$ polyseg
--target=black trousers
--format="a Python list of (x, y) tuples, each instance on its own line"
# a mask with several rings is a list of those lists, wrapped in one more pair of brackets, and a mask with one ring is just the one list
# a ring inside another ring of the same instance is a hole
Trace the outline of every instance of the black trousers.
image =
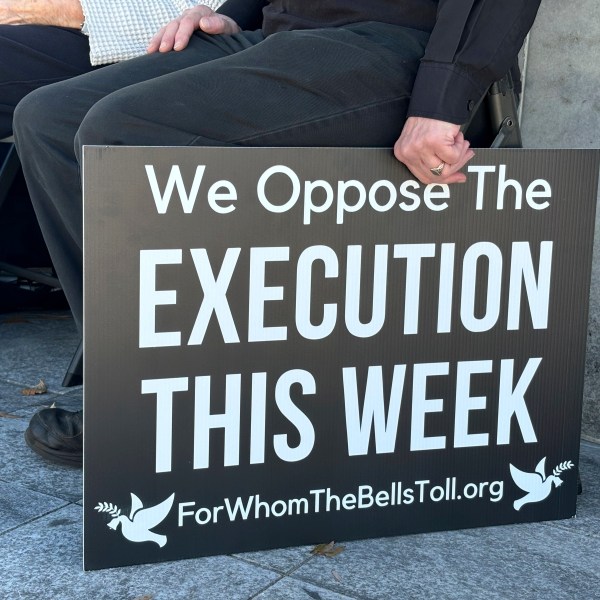
[(26, 95), (37, 88), (85, 73), (93, 69), (90, 63), (88, 38), (77, 30), (58, 27), (20, 25), (22, 26), (0, 25), (0, 140), (12, 134), (13, 113), (18, 102)]
[(391, 147), (401, 133), (416, 72), (428, 38), (427, 33), (380, 23), (361, 23), (333, 29), (319, 29), (276, 33), (265, 38), (261, 31), (245, 32), (231, 36), (194, 35), (185, 51), (146, 55), (32, 92), (16, 107), (14, 122), (14, 134), (37, 217), (78, 326), (82, 327), (82, 205), (79, 165), (82, 145), (247, 146), (328, 146)]

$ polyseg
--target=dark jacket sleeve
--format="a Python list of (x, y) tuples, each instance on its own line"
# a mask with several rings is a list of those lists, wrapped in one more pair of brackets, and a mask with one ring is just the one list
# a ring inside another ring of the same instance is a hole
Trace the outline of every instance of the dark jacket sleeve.
[(242, 30), (253, 30), (261, 28), (262, 24), (262, 8), (268, 4), (267, 0), (226, 0), (218, 9), (216, 12), (229, 16), (239, 25)]
[(440, 0), (436, 22), (419, 68), (412, 95), (408, 115), (426, 117), (462, 124), (469, 120), (471, 112), (493, 82), (501, 78), (511, 67), (535, 18), (541, 0)]

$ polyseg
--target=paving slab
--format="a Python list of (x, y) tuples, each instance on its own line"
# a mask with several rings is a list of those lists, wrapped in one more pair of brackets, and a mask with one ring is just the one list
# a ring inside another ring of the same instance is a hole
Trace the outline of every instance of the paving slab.
[(3, 566), (0, 587), (1, 598), (24, 600), (46, 598), (54, 600), (134, 600), (144, 598), (155, 600), (237, 600), (247, 599), (257, 595), (278, 579), (276, 573), (228, 556), (224, 556), (89, 572), (83, 572), (81, 564), (82, 548), (81, 507), (71, 505), (0, 536), (0, 562)]
[(83, 405), (83, 393), (80, 387), (73, 391), (66, 393), (62, 393), (48, 392), (39, 394), (29, 395), (23, 393), (23, 390), (31, 387), (10, 383), (0, 381), (0, 417), (5, 418), (4, 413), (9, 414), (16, 413), (23, 410), (27, 411), (38, 410), (52, 406), (63, 408), (69, 410), (80, 410)]
[[(292, 577), (353, 597), (386, 600), (391, 598), (504, 599), (517, 597), (528, 598), (593, 598), (600, 587), (600, 579), (597, 572), (597, 540), (569, 533), (540, 524), (527, 524), (456, 532), (447, 532), (391, 538), (374, 539), (348, 543), (344, 552), (330, 560), (311, 561), (296, 571)], [(338, 577), (331, 575), (334, 569)]]
[(0, 480), (0, 534), (31, 521), (33, 519), (54, 511), (66, 505), (66, 502), (52, 496), (38, 493), (13, 483), (7, 483)]
[(279, 573), (284, 574), (289, 573), (314, 557), (310, 553), (312, 546), (299, 546), (274, 550), (253, 552), (234, 554), (235, 557), (260, 566), (271, 569)]
[(27, 407), (34, 406), (39, 403), (41, 398), (46, 401), (48, 397), (53, 395), (46, 394), (35, 396), (22, 395), (22, 391), (24, 386), (0, 380), (0, 413), (11, 413)]
[(65, 388), (65, 393), (58, 394), (52, 399), (56, 407), (72, 411), (77, 411), (83, 409), (83, 391), (82, 386), (71, 388)]
[(3, 352), (0, 364), (0, 380), (17, 384), (23, 387), (36, 385), (40, 379), (44, 380), (50, 391), (64, 392), (61, 383), (80, 339), (69, 311), (49, 312), (32, 313), (24, 312), (20, 313), (0, 314), (0, 347), (10, 348), (10, 352)]
[(494, 528), (490, 531), (475, 530), (464, 534), (472, 539), (471, 544), (472, 552), (464, 558), (477, 567), (472, 578), (480, 582), (482, 589), (488, 589), (490, 598), (513, 598), (518, 596), (526, 598), (550, 598), (555, 599), (596, 598), (600, 589), (600, 575), (598, 571), (598, 540), (578, 534), (571, 534), (550, 524), (535, 523), (522, 525)]
[(358, 597), (355, 596), (348, 596), (341, 594), (297, 580), (289, 579), (283, 579), (255, 597), (256, 600), (345, 600)]

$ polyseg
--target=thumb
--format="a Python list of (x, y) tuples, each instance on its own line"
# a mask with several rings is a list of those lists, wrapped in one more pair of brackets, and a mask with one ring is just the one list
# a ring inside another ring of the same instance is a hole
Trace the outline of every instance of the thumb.
[(213, 14), (213, 15), (200, 18), (200, 29), (205, 32), (211, 34), (233, 33), (229, 21), (220, 15)]

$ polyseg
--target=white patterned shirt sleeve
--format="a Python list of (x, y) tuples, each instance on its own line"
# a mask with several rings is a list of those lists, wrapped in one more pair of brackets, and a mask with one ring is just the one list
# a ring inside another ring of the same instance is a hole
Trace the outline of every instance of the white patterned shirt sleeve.
[(145, 53), (147, 45), (153, 35), (164, 25), (178, 16), (186, 9), (203, 3), (215, 11), (225, 0), (144, 0), (140, 2), (129, 0), (81, 0), (84, 17), (83, 33), (89, 36), (91, 65), (99, 65), (116, 62), (136, 57)]

